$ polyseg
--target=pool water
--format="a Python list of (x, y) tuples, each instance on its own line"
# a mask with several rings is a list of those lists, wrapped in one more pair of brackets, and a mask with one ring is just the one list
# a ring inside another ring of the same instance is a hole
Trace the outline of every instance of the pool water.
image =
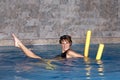
[[(95, 60), (96, 55), (98, 47), (98, 45), (91, 45), (90, 47), (89, 58), (91, 58), (87, 61), (83, 59), (75, 58), (77, 59), (69, 59), (58, 61), (51, 62), (52, 68), (50, 65), (46, 64), (41, 61), (34, 59), (33, 59), (26, 57), (20, 49), (16, 48), (13, 46), (0, 47), (0, 80), (119, 80), (120, 78), (120, 56), (120, 44), (105, 44), (105, 47), (103, 52), (102, 59), (98, 61)], [(38, 55), (39, 55), (42, 57), (47, 59), (52, 58), (57, 55), (61, 53), (61, 50), (59, 45), (33, 45), (29, 46), (26, 46), (29, 48)], [(82, 44), (74, 44), (71, 48), (79, 53), (83, 54), (84, 49), (84, 45)]]

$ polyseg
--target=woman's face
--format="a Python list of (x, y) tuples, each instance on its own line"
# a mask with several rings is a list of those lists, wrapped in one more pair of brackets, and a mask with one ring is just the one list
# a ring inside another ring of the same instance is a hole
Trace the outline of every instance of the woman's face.
[(61, 43), (62, 49), (63, 52), (69, 49), (70, 48), (70, 44), (67, 40), (63, 40)]

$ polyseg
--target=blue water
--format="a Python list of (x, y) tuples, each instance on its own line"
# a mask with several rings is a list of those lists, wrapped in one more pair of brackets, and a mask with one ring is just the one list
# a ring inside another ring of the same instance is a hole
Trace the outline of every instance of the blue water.
[[(120, 78), (120, 56), (120, 44), (105, 44), (105, 46), (103, 54), (101, 61), (96, 61), (95, 58), (97, 52), (98, 46), (99, 45), (91, 45), (90, 48), (89, 56), (90, 58), (87, 62), (83, 59), (70, 59), (59, 61), (51, 62), (51, 64), (55, 67), (52, 67), (38, 60), (29, 58), (25, 56), (21, 50), (12, 46), (2, 47), (0, 47), (0, 80), (119, 80)], [(38, 55), (39, 55), (44, 58), (51, 58), (60, 53), (61, 51), (60, 46), (58, 45), (38, 45), (36, 46), (32, 45), (30, 46), (26, 46), (29, 48)], [(77, 45), (77, 44), (72, 46), (73, 47), (71, 48), (79, 53), (83, 54), (84, 46), (83, 44)]]

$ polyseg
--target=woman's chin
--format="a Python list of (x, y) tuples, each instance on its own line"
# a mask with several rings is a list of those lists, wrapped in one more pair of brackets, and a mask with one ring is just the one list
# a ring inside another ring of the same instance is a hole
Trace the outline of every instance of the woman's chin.
[(67, 51), (69, 49), (64, 49), (64, 51)]

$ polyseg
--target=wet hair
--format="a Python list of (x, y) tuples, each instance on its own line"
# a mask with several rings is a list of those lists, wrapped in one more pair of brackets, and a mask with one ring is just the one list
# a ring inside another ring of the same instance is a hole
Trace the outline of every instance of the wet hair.
[(61, 44), (63, 40), (65, 40), (69, 42), (71, 46), (72, 44), (71, 36), (67, 35), (64, 35), (60, 37), (59, 43)]

